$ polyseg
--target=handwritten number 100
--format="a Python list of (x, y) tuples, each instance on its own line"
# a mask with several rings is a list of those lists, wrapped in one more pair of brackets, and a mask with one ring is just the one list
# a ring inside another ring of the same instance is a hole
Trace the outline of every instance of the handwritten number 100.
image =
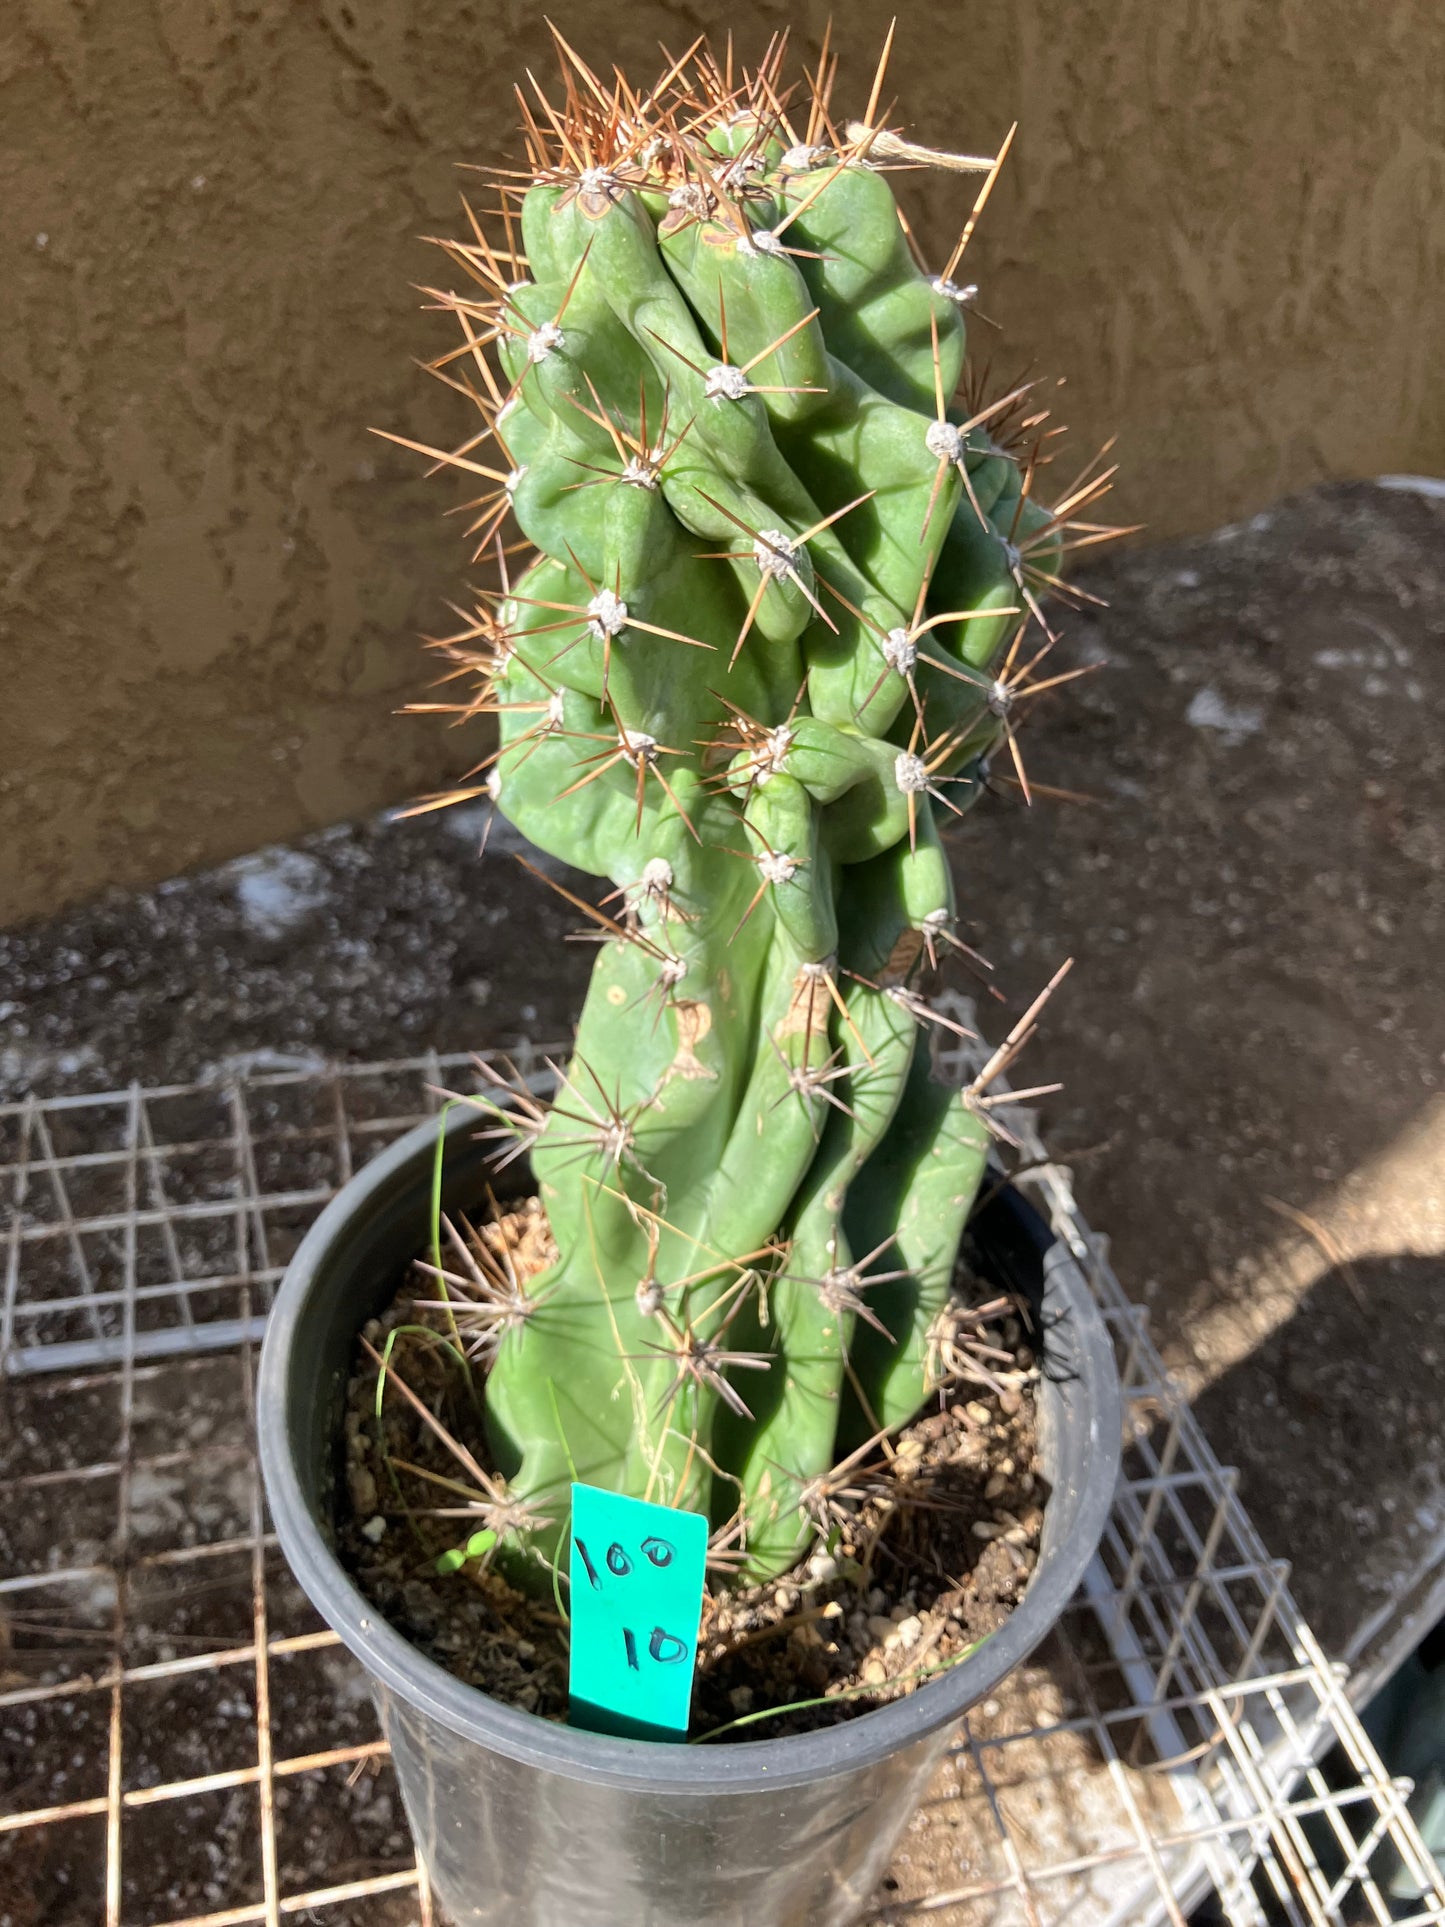
[[(667, 1541), (651, 1536), (643, 1542), (642, 1553), (653, 1567), (663, 1569), (671, 1564), (675, 1555), (675, 1548)], [(607, 1570), (617, 1577), (625, 1577), (633, 1571), (633, 1560), (621, 1544), (614, 1541), (608, 1547), (604, 1560)], [(574, 1542), (585, 1567), (592, 1587), (601, 1591), (601, 1579), (585, 1544), (579, 1537)]]

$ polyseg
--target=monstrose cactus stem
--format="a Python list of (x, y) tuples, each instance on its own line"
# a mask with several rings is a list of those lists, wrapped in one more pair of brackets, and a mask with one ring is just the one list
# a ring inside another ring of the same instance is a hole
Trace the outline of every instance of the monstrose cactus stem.
[[(783, 89), (781, 46), (745, 75), (695, 47), (646, 94), (596, 76), (561, 40), (562, 100), (520, 90), (526, 166), (490, 177), (498, 204), (446, 249), (460, 285), (428, 292), (461, 323), (462, 343), (433, 366), (477, 408), (481, 431), (455, 451), (421, 450), (485, 481), (472, 532), (503, 573), (463, 632), (442, 642), (454, 676), (481, 676), (456, 713), (496, 715), (500, 745), (473, 782), (431, 802), (485, 794), (533, 844), (612, 886), (591, 924), (601, 942), (572, 1057), (551, 1106), (497, 1104), (493, 1121), (527, 1146), (560, 1256), (497, 1324), (485, 1394), (501, 1551), (545, 1582), (575, 1478), (710, 1514), (752, 1579), (786, 1570), (818, 1530), (808, 1496), (858, 1441), (908, 1421), (928, 1396), (934, 1333), (992, 1137), (986, 1098), (936, 1078), (928, 974), (961, 944), (941, 832), (976, 801), (1001, 746), (1026, 786), (1015, 730), (1053, 641), (1040, 602), (1057, 585), (1061, 556), (1108, 475), (1085, 476), (1053, 510), (1035, 499), (1048, 447), (1026, 384), (987, 400), (966, 370), (961, 255), (998, 165), (931, 153), (877, 123), (881, 70), (863, 121), (834, 123), (832, 58), (798, 90)], [(937, 163), (985, 171), (964, 239), (938, 275), (920, 266), (893, 197), (893, 169)]]

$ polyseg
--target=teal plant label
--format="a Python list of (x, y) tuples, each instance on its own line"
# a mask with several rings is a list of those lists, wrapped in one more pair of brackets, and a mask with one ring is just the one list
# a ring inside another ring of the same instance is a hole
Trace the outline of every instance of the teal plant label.
[(573, 1484), (570, 1544), (571, 1649), (569, 1686), (572, 1724), (617, 1736), (662, 1739), (687, 1732), (701, 1610), (708, 1532), (703, 1515), (654, 1504), (583, 1484)]

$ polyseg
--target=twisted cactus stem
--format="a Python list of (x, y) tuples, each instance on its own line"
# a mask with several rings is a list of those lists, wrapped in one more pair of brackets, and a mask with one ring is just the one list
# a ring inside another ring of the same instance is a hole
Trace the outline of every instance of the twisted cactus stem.
[[(479, 676), (467, 699), (422, 706), (498, 718), (499, 748), (466, 782), (418, 808), (485, 794), (541, 849), (611, 883), (607, 910), (570, 895), (601, 942), (572, 1057), (551, 1107), (493, 1105), (498, 1128), (528, 1148), (560, 1256), (495, 1333), (485, 1410), (506, 1504), (501, 1546), (524, 1573), (554, 1558), (574, 1477), (712, 1515), (747, 1578), (785, 1570), (815, 1534), (815, 1497), (855, 1440), (906, 1421), (930, 1391), (930, 1342), (992, 1136), (985, 1094), (938, 1081), (922, 970), (960, 940), (936, 810), (958, 817), (978, 798), (1001, 743), (1027, 785), (1015, 733), (1027, 700), (1076, 674), (1036, 675), (1053, 643), (1040, 598), (1058, 588), (1061, 557), (1109, 478), (1091, 469), (1052, 512), (1035, 501), (1043, 435), (1025, 387), (988, 400), (964, 381), (962, 254), (1003, 159), (940, 158), (985, 174), (967, 228), (939, 275), (918, 265), (886, 169), (941, 159), (875, 123), (887, 50), (863, 121), (836, 127), (829, 57), (802, 98), (781, 84), (781, 47), (740, 80), (697, 49), (646, 95), (598, 79), (559, 37), (563, 101), (521, 99), (528, 165), (494, 177), (500, 225), (444, 245), (464, 287), (430, 291), (462, 324), (463, 344), (433, 366), (478, 407), (483, 431), (456, 453), (405, 444), (493, 484), (473, 504), (478, 551), (496, 550), (502, 582), (439, 648), (451, 679)], [(513, 522), (537, 553), (520, 567), (502, 536)]]

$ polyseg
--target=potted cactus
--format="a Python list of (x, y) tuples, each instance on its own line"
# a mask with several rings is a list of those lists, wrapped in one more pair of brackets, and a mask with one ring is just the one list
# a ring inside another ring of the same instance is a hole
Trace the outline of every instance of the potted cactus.
[[(1021, 706), (1060, 677), (1040, 667), (1054, 640), (1041, 606), (1102, 476), (1041, 507), (1038, 426), (1022, 387), (987, 400), (965, 376), (962, 254), (1001, 161), (930, 153), (882, 124), (884, 52), (861, 120), (836, 123), (829, 53), (801, 90), (785, 87), (779, 45), (749, 74), (693, 48), (646, 93), (598, 77), (560, 40), (561, 98), (521, 94), (526, 164), (493, 177), (501, 208), (447, 248), (459, 285), (432, 292), (459, 320), (463, 342), (436, 365), (482, 417), (460, 452), (421, 451), (488, 480), (475, 530), (502, 578), (447, 650), (449, 673), (478, 679), (454, 707), (496, 716), (499, 744), (472, 782), (426, 804), (485, 797), (539, 848), (611, 886), (586, 912), (601, 942), (572, 1057), (549, 1104), (520, 1087), (450, 1114), (436, 1162), (443, 1202), (473, 1203), (493, 1162), (525, 1154), (559, 1254), (545, 1273), (491, 1302), (481, 1428), (490, 1463), (466, 1555), (502, 1559), (515, 1583), (555, 1589), (564, 1573), (569, 1491), (578, 1480), (705, 1516), (745, 1580), (781, 1573), (816, 1551), (836, 1465), (914, 1417), (931, 1392), (958, 1247), (996, 1136), (990, 1083), (1031, 1033), (1037, 1005), (964, 1088), (938, 1076), (931, 976), (962, 943), (941, 832), (980, 795), (1000, 747), (1028, 789), (1014, 735)], [(1023, 1655), (1061, 1609), (1101, 1530), (1118, 1436), (1108, 1345), (1069, 1256), (1017, 1205), (998, 1237), (1048, 1285), (1064, 1364), (1041, 1388), (1051, 1496), (1040, 1565), (1022, 1606), (980, 1651), (916, 1694), (819, 1733), (704, 1750), (584, 1733), (496, 1704), (419, 1657), (356, 1594), (328, 1544), (339, 1398), (360, 1323), (387, 1301), (424, 1238), (437, 1132), (428, 1128), (369, 1165), (325, 1213), (292, 1264), (268, 1336), (260, 1393), (267, 1484), (283, 1544), (310, 1592), (373, 1673), (419, 1843), (443, 1901), (459, 1921), (850, 1920), (860, 1912), (957, 1713)], [(977, 168), (983, 183), (961, 240), (939, 274), (920, 267), (890, 185), (893, 168)], [(517, 563), (513, 523), (536, 555)]]

